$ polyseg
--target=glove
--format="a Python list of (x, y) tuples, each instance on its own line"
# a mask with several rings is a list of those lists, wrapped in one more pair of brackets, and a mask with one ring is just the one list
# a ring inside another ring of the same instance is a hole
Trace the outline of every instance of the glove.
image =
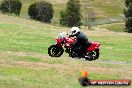
[(72, 37), (76, 36), (74, 35), (69, 35), (69, 38)]
[(71, 36), (72, 35), (69, 35), (69, 39)]

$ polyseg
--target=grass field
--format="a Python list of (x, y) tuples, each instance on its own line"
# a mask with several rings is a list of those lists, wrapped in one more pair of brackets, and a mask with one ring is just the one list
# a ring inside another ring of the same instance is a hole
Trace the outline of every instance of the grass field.
[[(82, 88), (79, 83), (78, 79), (81, 75), (81, 70), (83, 65), (85, 66), (89, 73), (89, 78), (92, 79), (131, 79), (132, 81), (132, 68), (131, 70), (132, 62), (132, 45), (131, 47), (132, 41), (132, 35), (127, 33), (121, 32), (114, 32), (106, 30), (84, 30), (82, 27), (82, 31), (88, 35), (91, 40), (95, 41), (99, 41), (101, 44), (101, 49), (100, 53), (101, 53), (99, 60), (94, 61), (90, 62), (83, 60), (69, 58), (65, 53), (62, 57), (58, 58), (52, 58), (47, 55), (47, 49), (50, 45), (54, 43), (56, 38), (57, 34), (63, 31), (68, 31), (71, 29), (69, 28), (55, 26), (48, 24), (43, 24), (39, 22), (28, 20), (23, 19), (16, 17), (9, 16), (0, 14), (0, 69), (0, 88), (55, 88)], [(91, 87), (89, 88), (93, 88), (95, 87)], [(131, 88), (131, 85), (130, 87), (127, 88)], [(96, 87), (99, 88), (101, 87)], [(109, 87), (112, 88), (114, 87)], [(124, 87), (119, 87), (122, 88)]]
[[(88, 0), (91, 2), (87, 2), (84, 0), (80, 0), (81, 2), (81, 11), (83, 16), (86, 16), (84, 15), (86, 12), (85, 5), (86, 3), (90, 3), (89, 7), (92, 7), (95, 14), (95, 18), (101, 19), (102, 18), (106, 18), (117, 17), (121, 16), (122, 13), (123, 15), (124, 7), (124, 1), (122, 0), (106, 0), (108, 1), (104, 0)], [(53, 4), (54, 12), (54, 19), (59, 19), (60, 15), (61, 14), (59, 14), (61, 10), (65, 9), (66, 5), (66, 4), (68, 0), (60, 0), (62, 1), (58, 0), (47, 0)], [(21, 17), (27, 18), (28, 16), (27, 14), (28, 10), (27, 10), (30, 4), (38, 0), (29, 1), (21, 0), (23, 3), (23, 7), (21, 13)]]
[(123, 23), (112, 23), (114, 24), (110, 24), (103, 26), (103, 27), (109, 30), (119, 32), (124, 32), (125, 28), (125, 24)]

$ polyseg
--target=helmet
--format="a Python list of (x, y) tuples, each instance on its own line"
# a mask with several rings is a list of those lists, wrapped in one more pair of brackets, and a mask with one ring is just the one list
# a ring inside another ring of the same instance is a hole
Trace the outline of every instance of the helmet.
[(72, 27), (71, 29), (72, 35), (76, 35), (79, 31), (80, 33), (80, 29), (77, 27)]

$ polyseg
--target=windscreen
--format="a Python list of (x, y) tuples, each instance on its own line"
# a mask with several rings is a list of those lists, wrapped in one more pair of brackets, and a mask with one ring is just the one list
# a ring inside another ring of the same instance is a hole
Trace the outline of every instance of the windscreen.
[(64, 32), (60, 33), (57, 37), (58, 38), (62, 38), (66, 37), (66, 32)]

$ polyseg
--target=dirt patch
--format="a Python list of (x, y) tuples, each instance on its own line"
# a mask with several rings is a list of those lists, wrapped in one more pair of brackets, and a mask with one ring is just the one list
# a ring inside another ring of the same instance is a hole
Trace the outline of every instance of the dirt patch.
[[(6, 52), (0, 52), (0, 55), (3, 59), (9, 57), (9, 55), (22, 56), (28, 56), (37, 58), (46, 59), (44, 58), (49, 59), (52, 58), (48, 56), (48, 55), (36, 53), (26, 52), (12, 52), (8, 51)], [(132, 62), (119, 61), (105, 60), (97, 60), (93, 62), (99, 62), (106, 63), (110, 64), (108, 63), (113, 64), (121, 64), (132, 65)], [(72, 59), (69, 57), (64, 56), (64, 58), (65, 58)]]
[(22, 56), (29, 56), (37, 58), (49, 58), (49, 56), (44, 54), (33, 53), (29, 52), (13, 52), (7, 51), (9, 52), (4, 52), (11, 55)]

